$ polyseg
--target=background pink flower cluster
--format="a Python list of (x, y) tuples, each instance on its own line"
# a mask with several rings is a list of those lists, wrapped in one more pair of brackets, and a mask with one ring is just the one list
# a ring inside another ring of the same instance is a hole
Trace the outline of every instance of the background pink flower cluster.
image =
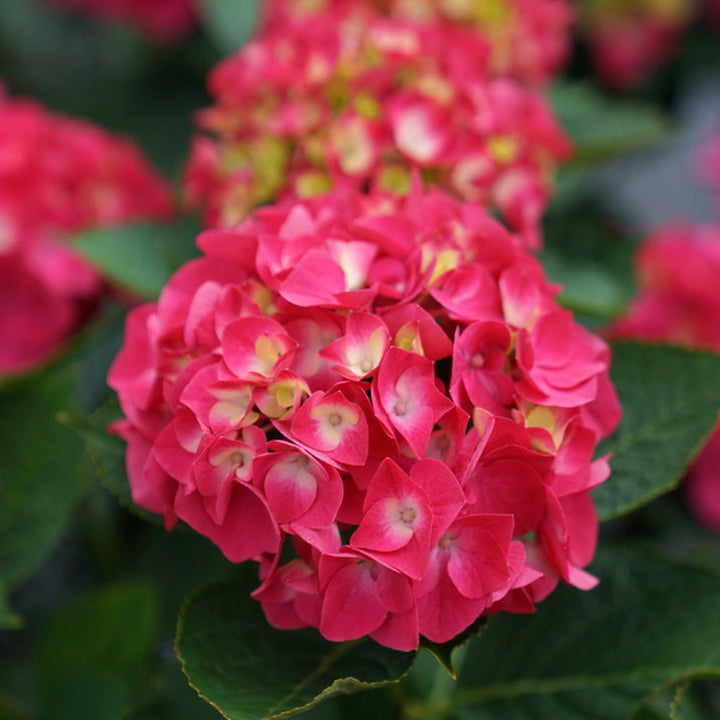
[(406, 200), (380, 192), (364, 195), (342, 188), (326, 196), (261, 208), (234, 230), (209, 230), (198, 238), (203, 257), (187, 264), (170, 279), (158, 302), (130, 312), (124, 346), (109, 375), (126, 417), (113, 427), (128, 443), (127, 468), (135, 502), (163, 516), (169, 528), (179, 518), (215, 542), (231, 561), (258, 560), (262, 584), (254, 593), (272, 624), (286, 628), (313, 626), (332, 641), (369, 635), (380, 643), (403, 651), (417, 647), (420, 635), (439, 642), (451, 639), (480, 616), (501, 611), (528, 612), (561, 580), (586, 589), (596, 582), (583, 568), (593, 555), (598, 524), (589, 492), (609, 474), (606, 458), (593, 460), (596, 443), (616, 426), (620, 410), (608, 378), (609, 348), (560, 308), (537, 260), (480, 205), (459, 203), (436, 189), (423, 194), (416, 185)]
[(511, 76), (529, 85), (544, 85), (564, 68), (570, 53), (570, 33), (575, 16), (574, 8), (565, 0), (487, 0), (480, 2), (473, 0), (310, 0), (266, 0), (263, 9), (263, 21), (266, 27), (275, 27), (319, 14), (332, 7), (342, 6), (343, 13), (363, 13), (370, 7), (383, 16), (416, 23), (436, 23), (469, 29), (476, 35), (476, 42), (486, 45), (488, 70), (495, 76)]
[(605, 84), (619, 90), (627, 90), (639, 84), (674, 53), (682, 36), (693, 19), (696, 12), (696, 3), (684, 0), (599, 0), (597, 2), (585, 3), (580, 25), (587, 42), (598, 74)]
[(713, 0), (595, 0), (578, 4), (578, 29), (587, 46), (596, 72), (603, 83), (614, 90), (629, 91), (645, 82), (663, 65), (677, 56), (682, 46), (682, 41), (694, 22), (709, 24), (715, 30), (720, 29), (720, 2)]
[[(198, 114), (198, 124), (205, 133), (195, 138), (185, 182), (189, 202), (202, 208), (208, 226), (233, 226), (258, 204), (287, 196), (305, 197), (343, 184), (362, 189), (372, 186), (403, 193), (409, 188), (410, 166), (420, 167), (426, 180), (498, 211), (531, 247), (540, 245), (539, 220), (549, 198), (555, 166), (569, 154), (570, 145), (540, 93), (512, 76), (497, 74), (500, 51), (494, 34), (484, 35), (471, 25), (450, 21), (430, 3), (424, 3), (430, 19), (408, 19), (409, 4), (392, 3), (387, 7), (406, 7), (408, 13), (379, 11), (372, 2), (356, 2), (323, 3), (311, 13), (290, 12), (296, 3), (270, 3), (263, 31), (233, 56), (220, 63), (210, 75), (209, 88), (216, 105)], [(499, 27), (525, 28), (519, 3), (500, 3)], [(564, 4), (542, 2), (526, 17), (529, 28), (534, 18), (568, 14)], [(551, 51), (552, 60), (532, 66), (545, 79), (561, 53)], [(543, 46), (542, 33), (528, 35), (522, 47)], [(527, 76), (509, 56), (502, 69)], [(507, 52), (517, 48), (508, 40)], [(566, 19), (556, 24), (566, 29)]]
[(67, 243), (68, 235), (90, 227), (114, 225), (144, 218), (167, 219), (172, 213), (171, 198), (161, 178), (153, 171), (132, 142), (112, 135), (88, 123), (50, 114), (31, 100), (7, 98), (0, 87), (0, 338), (0, 375), (25, 370), (47, 358), (77, 325), (98, 298), (102, 285), (100, 276), (71, 250)]

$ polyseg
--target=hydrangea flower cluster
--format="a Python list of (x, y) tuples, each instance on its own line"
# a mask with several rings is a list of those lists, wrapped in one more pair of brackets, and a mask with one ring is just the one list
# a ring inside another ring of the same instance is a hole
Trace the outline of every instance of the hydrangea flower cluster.
[[(720, 293), (720, 226), (691, 226), (677, 224), (660, 229), (646, 239), (637, 252), (635, 261), (639, 292), (627, 315), (615, 324), (611, 331), (614, 336), (677, 343), (685, 346), (720, 351)], [(708, 527), (720, 533), (720, 425), (690, 469), (686, 485), (688, 503), (694, 514)]]
[(50, 114), (33, 101), (5, 97), (0, 86), (0, 338), (0, 375), (24, 370), (43, 360), (58, 348), (99, 296), (102, 285), (101, 277), (65, 243), (68, 235), (86, 228), (111, 225), (147, 218), (167, 219), (173, 212), (171, 199), (163, 181), (149, 166), (137, 148), (129, 141), (111, 135), (88, 123)]
[(445, 23), (467, 27), (477, 35), (477, 42), (486, 44), (490, 73), (499, 76), (512, 76), (529, 85), (544, 85), (565, 67), (570, 52), (571, 32), (576, 14), (571, 4), (565, 0), (445, 0), (266, 0), (263, 21), (267, 27), (275, 27), (324, 12), (331, 6), (344, 5), (345, 12), (362, 13), (370, 4), (383, 16), (420, 23)]
[(477, 33), (458, 24), (435, 22), (418, 23), (379, 15), (370, 4), (339, 3), (287, 23), (272, 26), (214, 69), (209, 78), (209, 89), (216, 103), (198, 115), (198, 123), (207, 134), (196, 137), (186, 172), (186, 191), (191, 203), (203, 208), (208, 226), (233, 227), (256, 205), (286, 197), (305, 197), (343, 185), (359, 188), (378, 187), (400, 193), (408, 191), (411, 165), (420, 168), (426, 180), (451, 190), (459, 196), (499, 210), (512, 229), (521, 233), (531, 247), (540, 244), (538, 222), (549, 197), (554, 167), (570, 153), (569, 142), (540, 94), (507, 77), (493, 77), (489, 69), (487, 48)]
[(629, 90), (639, 84), (673, 54), (681, 37), (694, 17), (696, 4), (690, 0), (595, 0), (594, 2), (582, 3), (581, 30), (588, 44), (598, 75), (607, 86), (619, 90)]
[(262, 583), (253, 594), (275, 627), (313, 626), (334, 642), (369, 635), (383, 645), (402, 650), (417, 648), (420, 635), (437, 642), (449, 640), (481, 616), (501, 611), (528, 612), (561, 580), (586, 589), (597, 581), (584, 570), (594, 551), (598, 523), (589, 491), (608, 476), (607, 458), (592, 460), (597, 441), (616, 426), (620, 410), (608, 376), (609, 348), (559, 307), (538, 261), (480, 205), (460, 202), (438, 190), (422, 192), (416, 179), (407, 198), (376, 192), (368, 195), (342, 188), (328, 195), (260, 208), (234, 230), (208, 230), (197, 239), (204, 256), (187, 264), (172, 277), (157, 302), (133, 310), (127, 319), (125, 343), (108, 376), (126, 416), (113, 429), (128, 442), (127, 468), (135, 503), (164, 517), (168, 528), (179, 518), (214, 541), (231, 562), (257, 560)]
[(195, 0), (46, 0), (51, 6), (86, 14), (99, 19), (123, 22), (134, 27), (148, 38), (158, 42), (169, 43), (178, 41), (189, 34), (197, 23), (197, 9)]

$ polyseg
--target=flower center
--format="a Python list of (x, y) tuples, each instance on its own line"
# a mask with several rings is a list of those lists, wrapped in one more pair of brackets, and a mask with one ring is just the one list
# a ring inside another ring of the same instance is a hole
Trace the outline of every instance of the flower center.
[(411, 506), (406, 506), (401, 509), (399, 514), (401, 521), (407, 525), (411, 524), (415, 520), (417, 516), (417, 512), (415, 508)]

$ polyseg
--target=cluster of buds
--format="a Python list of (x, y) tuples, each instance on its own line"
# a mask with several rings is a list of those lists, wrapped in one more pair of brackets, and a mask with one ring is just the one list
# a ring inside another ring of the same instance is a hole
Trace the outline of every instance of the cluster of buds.
[(568, 141), (540, 93), (511, 78), (493, 75), (487, 45), (477, 33), (459, 23), (414, 21), (378, 13), (371, 3), (337, 3), (287, 22), (268, 23), (264, 32), (217, 66), (209, 77), (209, 89), (216, 104), (197, 115), (204, 134), (195, 138), (184, 180), (189, 201), (202, 208), (209, 227), (234, 227), (254, 206), (286, 197), (308, 197), (337, 187), (378, 188), (402, 194), (408, 191), (412, 166), (419, 169), (426, 180), (467, 200), (498, 210), (507, 223), (533, 248), (540, 244), (539, 220), (549, 198), (555, 167), (571, 152)]
[(115, 225), (145, 218), (167, 219), (172, 213), (171, 199), (165, 186), (131, 142), (111, 135), (88, 123), (50, 114), (34, 102), (5, 96), (0, 87), (0, 338), (0, 375), (27, 369), (55, 351), (97, 299), (102, 285), (100, 276), (67, 245), (68, 235), (90, 227)]
[(46, 0), (47, 3), (57, 8), (85, 14), (98, 19), (122, 22), (135, 28), (143, 35), (152, 40), (164, 43), (176, 42), (189, 34), (197, 24), (197, 0)]
[(441, 0), (267, 0), (262, 14), (265, 26), (273, 28), (323, 13), (332, 6), (342, 5), (345, 13), (363, 13), (370, 4), (382, 16), (419, 23), (444, 23), (467, 28), (475, 34), (476, 42), (485, 46), (489, 71), (496, 76), (511, 76), (526, 84), (538, 86), (547, 83), (565, 66), (570, 52), (570, 35), (576, 12), (566, 0)]
[(113, 429), (128, 442), (127, 468), (134, 501), (172, 524), (179, 518), (214, 541), (231, 562), (258, 561), (261, 584), (253, 594), (275, 627), (315, 626), (327, 639), (341, 641), (368, 635), (386, 646), (406, 651), (417, 647), (420, 636), (446, 642), (482, 616), (500, 611), (528, 612), (561, 581), (589, 589), (596, 580), (584, 570), (594, 551), (598, 523), (590, 493), (608, 474), (607, 458), (593, 459), (596, 443), (616, 426), (620, 410), (608, 378), (609, 348), (556, 304), (556, 289), (521, 243), (479, 205), (460, 202), (439, 190), (421, 191), (416, 177), (406, 198), (378, 191), (365, 195), (343, 187), (328, 195), (263, 207), (234, 229), (205, 231), (197, 241), (203, 254), (173, 275), (157, 302), (132, 310), (127, 321), (125, 343), (109, 374), (125, 416)]
[[(637, 252), (635, 262), (639, 291), (626, 316), (617, 322), (611, 331), (614, 336), (675, 343), (688, 347), (720, 351), (720, 293), (720, 226), (691, 226), (678, 224), (660, 229), (645, 240)], [(690, 468), (686, 486), (688, 502), (693, 513), (709, 528), (720, 531), (720, 425), (705, 448)]]
[(691, 0), (596, 0), (582, 4), (580, 28), (588, 45), (598, 75), (607, 86), (619, 90), (628, 90), (638, 85), (673, 54), (681, 37), (694, 17), (696, 3)]

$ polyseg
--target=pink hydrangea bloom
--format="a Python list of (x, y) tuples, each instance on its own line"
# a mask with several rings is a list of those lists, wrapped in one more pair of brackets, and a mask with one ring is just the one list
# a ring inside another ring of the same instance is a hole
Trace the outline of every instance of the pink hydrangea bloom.
[(90, 227), (114, 225), (146, 218), (167, 219), (173, 211), (167, 187), (130, 141), (111, 135), (88, 123), (50, 114), (33, 101), (5, 97), (0, 87), (0, 338), (0, 375), (22, 371), (42, 361), (54, 352), (94, 305), (102, 289), (102, 279), (90, 265), (75, 254), (66, 242), (69, 235)]
[(344, 11), (361, 14), (370, 6), (384, 16), (416, 23), (439, 23), (465, 27), (473, 31), (479, 43), (486, 47), (490, 72), (499, 76), (511, 76), (531, 85), (543, 85), (563, 69), (570, 53), (571, 35), (575, 12), (571, 4), (564, 0), (430, 0), (267, 0), (263, 9), (264, 26), (273, 28), (325, 12), (329, 7), (343, 5)]
[(720, 226), (714, 225), (696, 226), (678, 223), (661, 228), (648, 237), (637, 250), (635, 264), (639, 293), (631, 304), (628, 315), (620, 320), (613, 329), (613, 334), (650, 340), (679, 343), (688, 346), (720, 350), (720, 327), (716, 319), (720, 316), (720, 295), (717, 290), (720, 277)]
[[(626, 316), (619, 320), (611, 330), (614, 336), (676, 343), (689, 347), (720, 351), (720, 292), (720, 226), (693, 226), (677, 224), (660, 229), (645, 240), (636, 254), (636, 269), (639, 291)], [(720, 430), (717, 430), (689, 470), (686, 486), (688, 504), (698, 519), (713, 530), (720, 531)]]
[(141, 33), (158, 42), (176, 42), (190, 33), (197, 23), (197, 0), (45, 0), (50, 4), (56, 7), (89, 15), (96, 18), (123, 22), (135, 27)]
[(415, 23), (402, 18), (384, 17), (366, 3), (352, 11), (342, 2), (290, 22), (274, 25), (214, 69), (208, 83), (216, 105), (199, 113), (197, 121), (204, 134), (195, 137), (184, 179), (189, 202), (202, 208), (208, 226), (234, 227), (256, 205), (282, 197), (306, 197), (340, 185), (362, 188), (374, 186), (400, 193), (407, 192), (411, 167), (419, 168), (425, 177), (462, 197), (498, 209), (512, 228), (521, 233), (531, 247), (539, 245), (539, 220), (549, 197), (554, 169), (570, 153), (570, 145), (541, 94), (507, 77), (494, 77), (489, 65), (486, 48), (475, 33), (458, 24), (438, 22)]
[(601, 340), (579, 327), (556, 303), (557, 290), (519, 240), (478, 205), (461, 203), (438, 190), (424, 193), (415, 185), (407, 198), (380, 192), (364, 194), (341, 187), (332, 194), (260, 208), (234, 230), (208, 230), (197, 239), (204, 256), (187, 264), (172, 277), (157, 302), (130, 312), (125, 343), (108, 376), (126, 416), (112, 427), (128, 443), (127, 470), (135, 503), (164, 516), (168, 528), (180, 519), (213, 540), (231, 561), (257, 560), (262, 585), (253, 593), (277, 628), (313, 626), (332, 641), (367, 636), (401, 651), (416, 648), (421, 635), (438, 642), (447, 641), (482, 615), (501, 611), (528, 612), (561, 580), (588, 589), (596, 580), (584, 570), (593, 553), (598, 525), (589, 491), (608, 476), (607, 458), (592, 460), (596, 445), (619, 421), (619, 404), (608, 379), (609, 350)]
[(588, 45), (598, 74), (605, 84), (617, 90), (629, 90), (642, 82), (658, 67), (672, 56), (682, 35), (693, 18), (696, 4), (690, 0), (598, 0), (591, 3), (582, 3), (580, 27)]

